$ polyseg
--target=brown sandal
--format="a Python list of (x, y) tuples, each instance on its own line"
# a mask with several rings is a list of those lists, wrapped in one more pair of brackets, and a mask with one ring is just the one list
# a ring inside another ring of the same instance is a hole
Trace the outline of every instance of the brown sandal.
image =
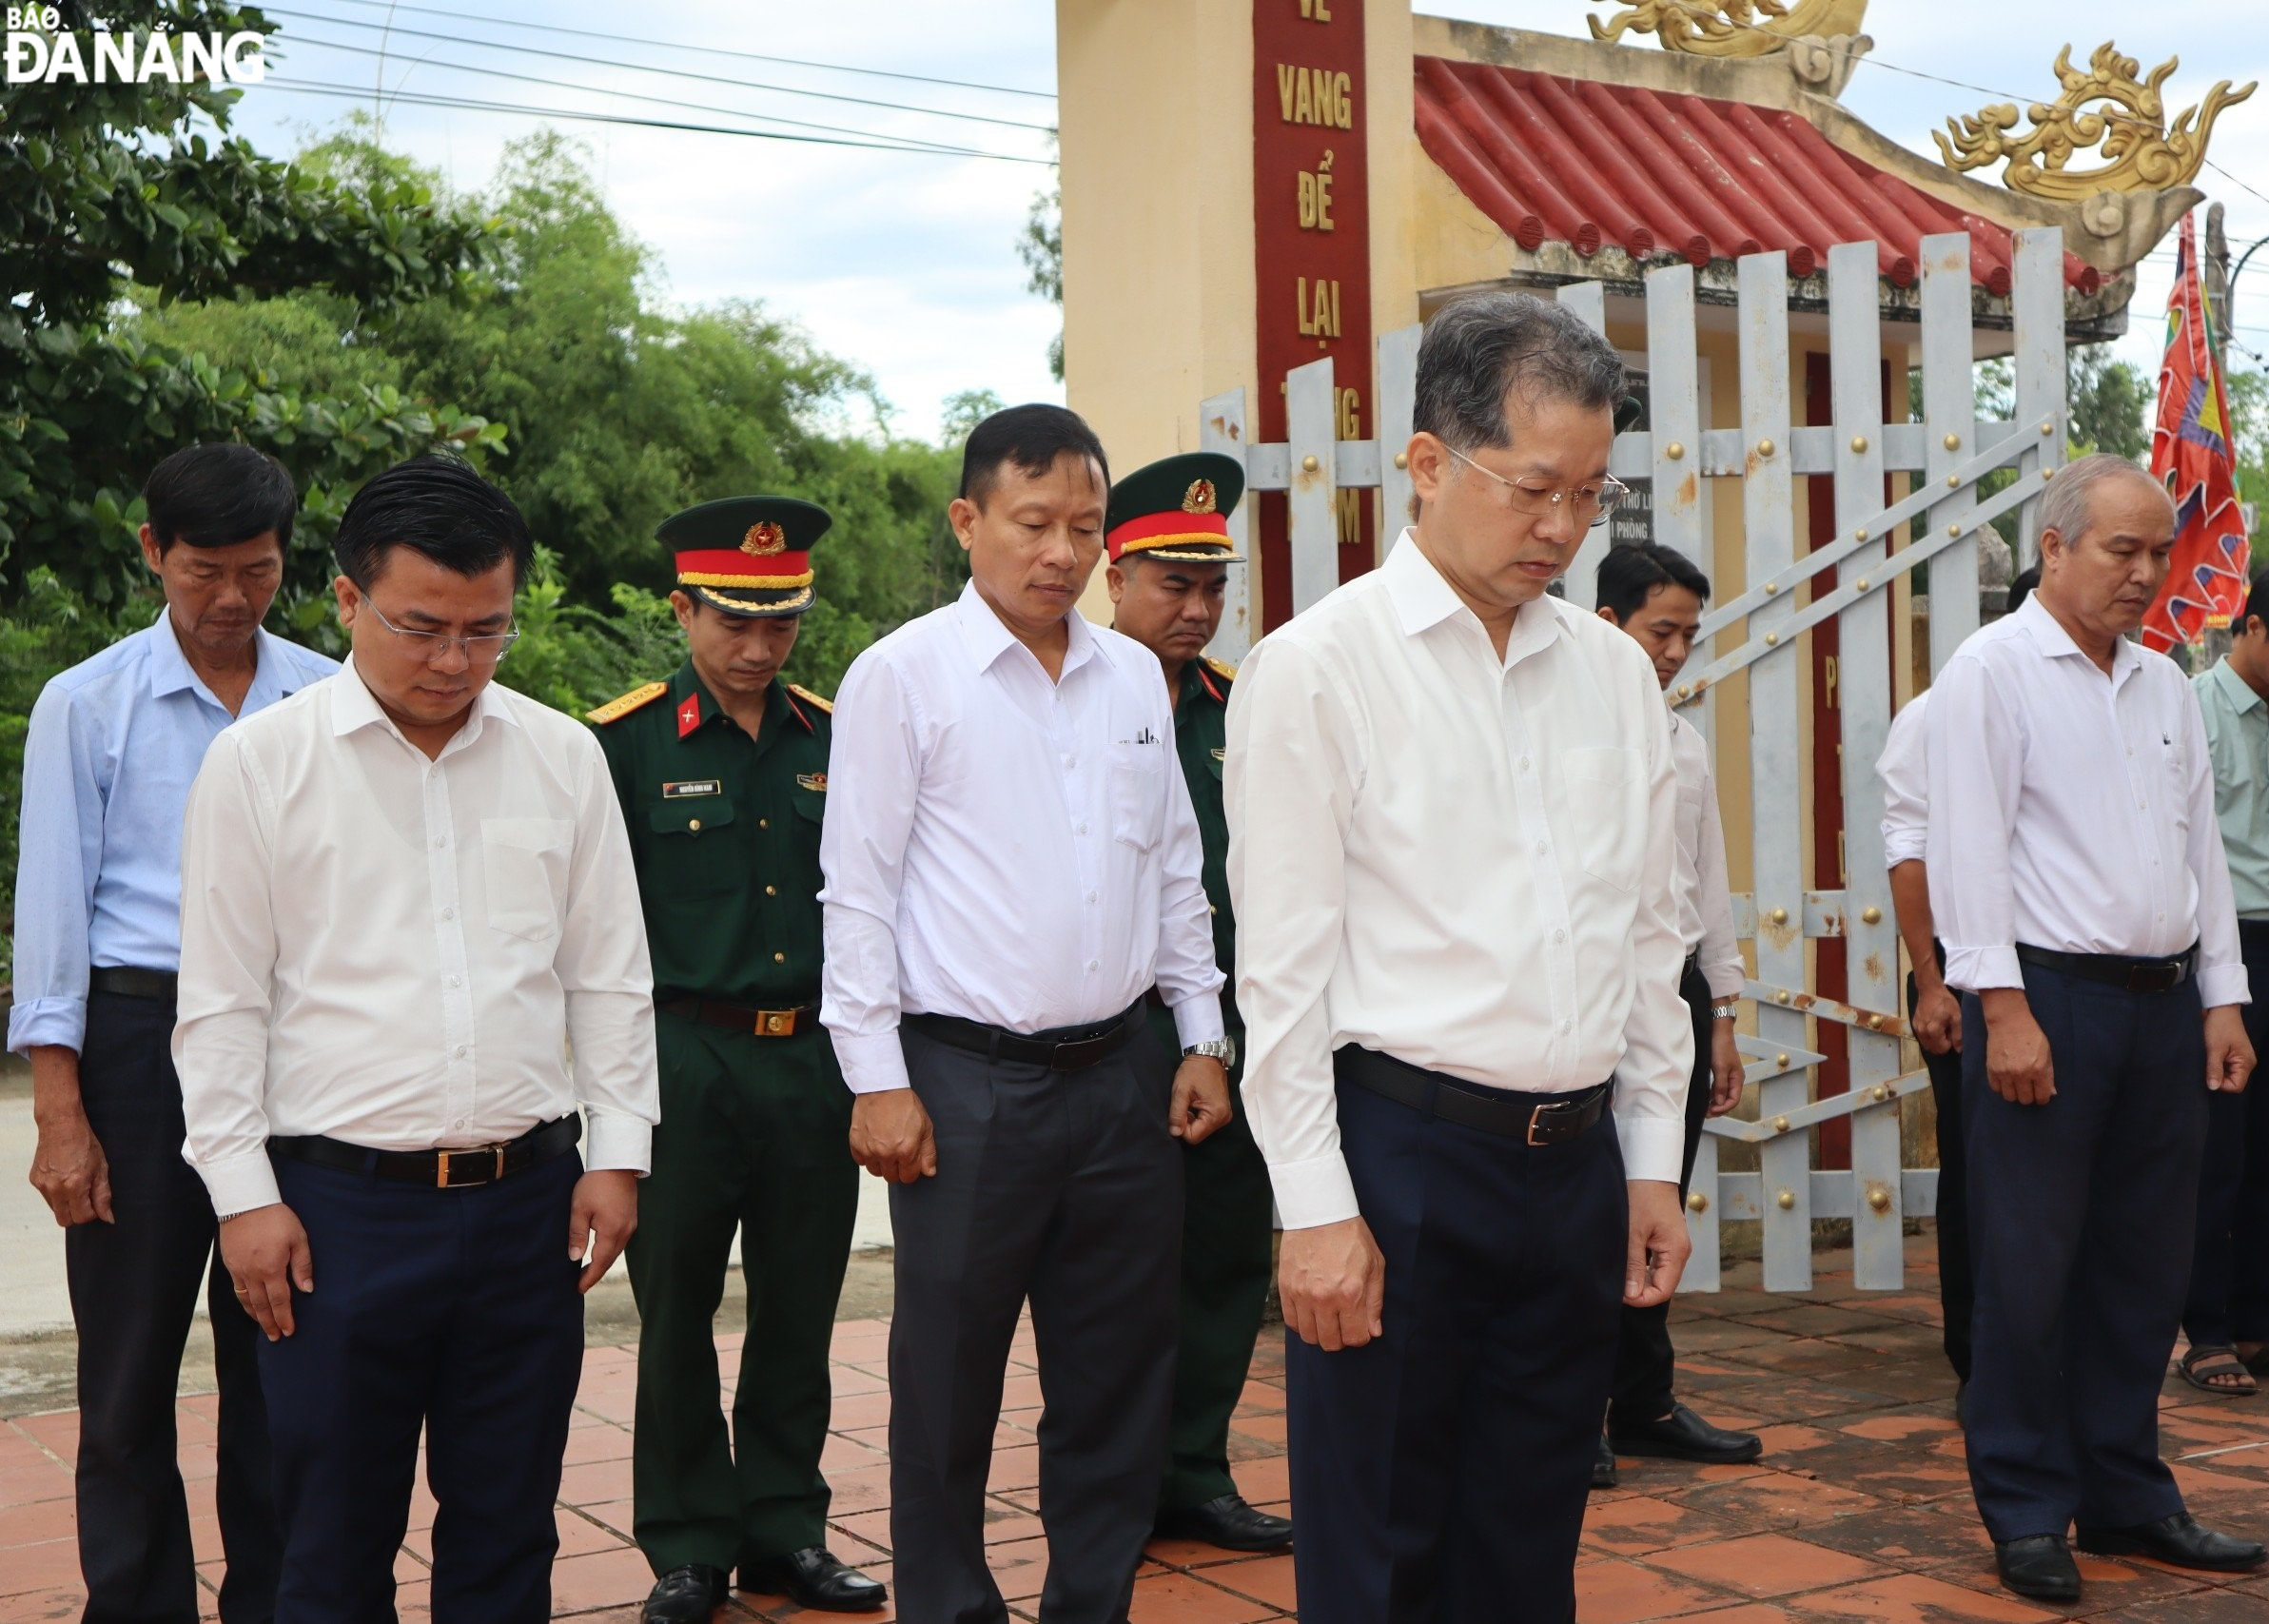
[(2209, 1346), (2188, 1348), (2179, 1362), (2179, 1374), (2192, 1386), (2216, 1397), (2228, 1398), (2250, 1398), (2260, 1390), (2254, 1375), (2230, 1345)]

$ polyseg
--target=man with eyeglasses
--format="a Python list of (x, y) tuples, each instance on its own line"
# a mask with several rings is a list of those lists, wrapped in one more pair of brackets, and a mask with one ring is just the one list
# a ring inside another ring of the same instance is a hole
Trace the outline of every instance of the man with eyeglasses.
[(1344, 586), (1262, 640), (1244, 664), (1230, 701), (1224, 791), (1231, 834), (1228, 877), (1241, 933), (1237, 997), (1250, 1043), (1242, 1092), (1284, 1223), (1279, 1281), (1287, 1328), (1288, 1423), (1298, 1589), (1306, 1624), (1424, 1617), (1445, 1624), (1564, 1624), (1575, 1615), (1574, 1571), (1600, 1418), (1608, 1401), (1621, 1311), (1668, 1300), (1690, 1249), (1678, 1190), (1692, 1029), (1677, 990), (1684, 953), (1674, 889), (1676, 777), (1667, 716), (1648, 656), (1629, 636), (1545, 592), (1620, 495), (1607, 470), (1625, 378), (1614, 349), (1562, 306), (1500, 293), (1451, 303), (1430, 322), (1419, 350), (1409, 468), (1420, 509), (1379, 570)]
[(336, 537), (338, 607), (353, 651), (342, 674), (220, 734), (191, 789), (183, 839), (183, 968), (173, 1047), (187, 1122), (186, 1156), (210, 1191), (235, 1294), (257, 1321), (284, 1548), (277, 1624), (389, 1618), (422, 1430), (436, 1513), (427, 1607), (441, 1624), (539, 1624), (549, 1617), (555, 1501), (582, 1354), (582, 1301), (628, 1240), (657, 1112), (648, 957), (631, 853), (602, 752), (584, 725), (492, 683), (534, 541), (512, 502), (460, 460), (429, 455), (378, 475), (349, 503)]
[(76, 1528), (88, 1624), (196, 1619), (200, 1599), (188, 1505), (178, 1461), (176, 1388), (200, 1288), (208, 1304), (219, 1404), (214, 1495), (225, 1563), (217, 1602), (224, 1624), (264, 1624), (272, 1612), (277, 1551), (254, 1323), (237, 1304), (213, 1249), (215, 1216), (203, 1185), (182, 1161), (181, 1092), (168, 1053), (178, 965), (182, 810), (205, 752), (221, 730), (331, 675), (336, 663), (260, 629), (282, 581), (298, 503), (290, 474), (271, 457), (242, 443), (189, 446), (164, 459), (147, 479), (141, 550), (166, 599), (152, 624), (48, 681), (31, 714), (25, 749), (10, 1047), (29, 1058), (37, 1132), (29, 1178), (65, 1229), (64, 1253), (77, 1338)]

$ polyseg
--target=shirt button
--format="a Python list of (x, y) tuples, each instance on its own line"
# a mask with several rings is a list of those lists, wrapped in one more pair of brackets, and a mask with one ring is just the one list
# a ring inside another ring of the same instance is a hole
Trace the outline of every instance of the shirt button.
[(447, 977), (447, 985), (453, 988), (461, 986), (461, 977), (453, 973)]
[(784, 964), (786, 956), (784, 952), (776, 952), (773, 956), (774, 964)]
[(466, 1119), (456, 1119), (452, 1125), (458, 1129), (463, 1129), (466, 1125)]
[(1086, 968), (1089, 972), (1096, 972), (1100, 970), (1100, 962), (1095, 960), (1090, 960), (1087, 964)]
[(1088, 826), (1086, 822), (1082, 822), (1077, 827), (1077, 833), (1084, 836), (1088, 832)]
[(1085, 900), (1089, 904), (1095, 904), (1098, 900), (1098, 893), (1093, 890), (1086, 892)]
[(1564, 943), (1566, 939), (1566, 933), (1564, 929), (1555, 929), (1551, 938), (1555, 944)]
[(432, 843), (437, 850), (444, 849), (447, 844), (446, 836), (437, 836)]
[(460, 1045), (455, 1047), (453, 1051), (454, 1058), (462, 1059), (465, 1055), (467, 1051), (465, 1046)]
[(764, 888), (764, 894), (768, 896), (776, 896), (777, 892), (776, 887), (768, 883)]
[[(757, 825), (760, 830), (769, 829), (769, 820), (761, 816), (757, 821)], [(696, 823), (694, 827), (699, 827)]]
[(1545, 855), (1549, 853), (1549, 842), (1539, 841), (1535, 845), (1535, 852), (1539, 855)]
[(444, 908), (440, 914), (440, 920), (444, 922), (452, 921), (455, 916), (455, 910), (451, 908)]
[(1063, 765), (1066, 768), (1074, 768), (1077, 764), (1077, 756), (1072, 754), (1067, 754), (1063, 757)]
[(700, 832), (703, 826), (700, 818), (691, 818), (688, 824), (689, 832)]
[(1568, 1019), (1563, 1018), (1557, 1022), (1557, 1030), (1563, 1034), (1569, 1031), (1571, 1024)]
[(1523, 773), (1531, 770), (1531, 758), (1524, 755), (1518, 760), (1518, 767)]

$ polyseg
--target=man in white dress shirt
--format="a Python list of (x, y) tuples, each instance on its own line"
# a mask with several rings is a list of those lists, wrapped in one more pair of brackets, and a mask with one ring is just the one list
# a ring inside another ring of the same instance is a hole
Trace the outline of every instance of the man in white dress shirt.
[[(1731, 1111), (1741, 1098), (1745, 1076), (1733, 1030), (1747, 973), (1733, 930), (1723, 832), (1708, 743), (1698, 729), (1673, 710), (1669, 714), (1677, 780), (1676, 911), (1686, 954), (1678, 990), (1692, 1022), (1695, 1052), (1688, 1087), (1679, 1190), (1682, 1200), (1689, 1186), (1705, 1119)], [(1675, 1359), (1666, 1303), (1623, 1309), (1613, 1393), (1593, 1487), (1614, 1487), (1617, 1454), (1728, 1465), (1756, 1459), (1763, 1449), (1758, 1436), (1716, 1427), (1674, 1398)], [(1623, 630), (1647, 653), (1658, 682), (1666, 692), (1691, 656), (1710, 593), (1709, 577), (1690, 559), (1670, 546), (1642, 542), (1611, 547), (1600, 562), (1595, 584), (1599, 617)]]
[[(951, 520), (973, 577), (959, 600), (897, 630), (856, 659), (837, 693), (822, 851), (825, 953), (822, 1013), (853, 1092), (852, 1155), (891, 1184), (896, 1293), (890, 1348), (891, 1524), (898, 1615), (911, 1624), (986, 1624), (1007, 1614), (985, 1557), (985, 1494), (1007, 1358), (1021, 1307), (1030, 1301), (1045, 1409), (1037, 1442), (1049, 1569), (1038, 1609), (1044, 1624), (1109, 1624), (1124, 1619), (1161, 1486), (1175, 1364), (1183, 1165), (1177, 1139), (1195, 1144), (1228, 1119), (1225, 1047), (1198, 828), (1176, 754), (1170, 699), (1148, 648), (1084, 620), (1073, 607), (1102, 552), (1108, 479), (1103, 449), (1082, 419), (1059, 406), (1028, 405), (995, 414), (970, 433)], [(1154, 985), (1174, 1014), (1180, 1063), (1149, 1036), (1144, 995)]]
[(1409, 466), (1421, 512), (1378, 571), (1341, 588), (1262, 640), (1244, 666), (1230, 704), (1225, 785), (1240, 942), (1237, 990), (1251, 1046), (1242, 1091), (1280, 1205), (1298, 1587), (1307, 1624), (1412, 1619), (1562, 1624), (1574, 1616), (1573, 1568), (1623, 1306), (1667, 1301), (1690, 1249), (1677, 1186), (1693, 1029), (1677, 989), (1684, 953), (1674, 894), (1676, 781), (1666, 710), (1647, 656), (1629, 636), (1545, 593), (1622, 491), (1607, 472), (1624, 374), (1613, 349), (1564, 308), (1515, 294), (1459, 301), (1434, 317), (1420, 347)]
[[(189, 794), (183, 847), (182, 971), (173, 1051), (184, 1095), (187, 1157), (208, 1186), (234, 1290), (259, 1322), (284, 1553), (277, 1624), (389, 1619), (422, 1428), (435, 1516), (429, 1605), (436, 1624), (538, 1624), (549, 1617), (555, 1501), (582, 1352), (582, 1301), (628, 1239), (657, 1108), (651, 980), (635, 872), (616, 797), (599, 746), (580, 723), (492, 684), (533, 542), (511, 501), (460, 460), (425, 456), (376, 476), (348, 505), (336, 538), (339, 610), (354, 652), (342, 673), (221, 733)], [(578, 1107), (590, 1118), (588, 1158), (577, 1159)]]
[(2264, 1548), (2199, 1526), (2159, 1451), (2157, 1406), (2184, 1297), (2210, 1091), (2241, 1091), (2255, 1062), (2240, 1015), (2248, 991), (2200, 712), (2180, 667), (2127, 639), (2164, 581), (2177, 523), (2165, 491), (2131, 462), (2098, 454), (2060, 469), (2042, 499), (2042, 583), (2023, 608), (1968, 638), (1937, 677), (1927, 714), (1927, 880), (1950, 985), (1963, 991), (1964, 1111), (1976, 1277), (1966, 1461), (2004, 1584), (2039, 1600), (2072, 1601), (2081, 1588), (2065, 1532), (2076, 1524), (2080, 1548), (2221, 1572), (2259, 1567)]

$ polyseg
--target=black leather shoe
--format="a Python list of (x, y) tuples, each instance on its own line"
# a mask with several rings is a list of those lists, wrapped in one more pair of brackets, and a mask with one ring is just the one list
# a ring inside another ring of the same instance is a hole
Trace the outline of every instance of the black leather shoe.
[(1994, 1544), (1996, 1566), (2002, 1584), (2013, 1592), (2029, 1598), (2054, 1602), (2077, 1601), (2081, 1593), (2081, 1575), (2063, 1535), (2040, 1535)]
[(1670, 1414), (1658, 1420), (1633, 1423), (1617, 1419), (1610, 1422), (1611, 1444), (1617, 1455), (1676, 1459), (1712, 1464), (1744, 1463), (1758, 1458), (1763, 1450), (1759, 1437), (1714, 1427), (1682, 1403), (1674, 1403)]
[(1161, 1513), (1154, 1526), (1157, 1536), (1195, 1540), (1226, 1550), (1248, 1553), (1275, 1552), (1289, 1548), (1293, 1542), (1292, 1521), (1256, 1510), (1240, 1495), (1233, 1492), (1193, 1508)]
[(657, 1579), (640, 1611), (640, 1624), (709, 1624), (712, 1614), (728, 1600), (728, 1574), (721, 1568), (691, 1563), (669, 1571)]
[(1619, 1479), (1615, 1453), (1604, 1432), (1599, 1438), (1590, 1485), (1594, 1489), (1611, 1489), (1618, 1486)]
[(2269, 1556), (2269, 1549), (2259, 1542), (2238, 1538), (2202, 1527), (2187, 1510), (2148, 1523), (2112, 1530), (2077, 1530), (2077, 1539), (2081, 1549), (2094, 1555), (2145, 1556), (2173, 1566), (2215, 1572), (2245, 1572), (2260, 1567)]
[(785, 1556), (741, 1566), (738, 1587), (745, 1591), (787, 1596), (804, 1608), (820, 1611), (853, 1613), (879, 1611), (887, 1600), (887, 1587), (846, 1565), (822, 1546), (812, 1546)]

